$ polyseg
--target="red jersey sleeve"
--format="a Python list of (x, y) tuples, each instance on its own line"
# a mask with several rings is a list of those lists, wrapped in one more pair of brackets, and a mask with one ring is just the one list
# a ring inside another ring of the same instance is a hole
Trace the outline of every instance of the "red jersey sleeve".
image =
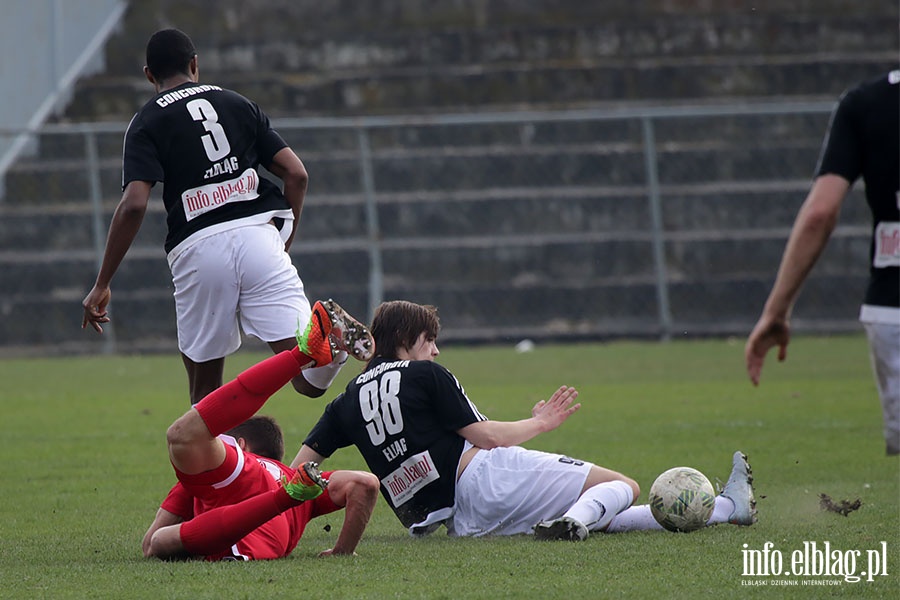
[(161, 504), (161, 508), (186, 520), (190, 520), (194, 515), (194, 498), (188, 492), (180, 482), (170, 490), (167, 496)]

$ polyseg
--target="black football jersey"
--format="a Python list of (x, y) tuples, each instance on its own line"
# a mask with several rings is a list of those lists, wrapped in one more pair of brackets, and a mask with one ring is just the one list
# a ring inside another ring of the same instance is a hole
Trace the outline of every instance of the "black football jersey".
[(864, 83), (846, 92), (841, 98), (833, 114), (816, 175), (833, 174), (839, 175), (852, 183), (861, 176), (865, 183), (866, 198), (873, 216), (873, 232), (870, 253), (870, 277), (864, 302), (869, 305), (900, 307), (900, 212), (898, 208), (900, 185), (900, 71), (894, 71), (886, 75)]
[(125, 135), (123, 158), (123, 188), (132, 181), (162, 182), (168, 230), (165, 248), (167, 253), (194, 234), (206, 228), (258, 215), (289, 211), (290, 207), (278, 186), (259, 175), (258, 166), (269, 166), (274, 155), (288, 145), (271, 126), (268, 118), (255, 103), (232, 91), (213, 85), (186, 83), (157, 95), (132, 118)]
[(366, 371), (350, 382), (344, 392), (330, 403), (304, 443), (326, 458), (339, 448), (355, 444), (371, 470), (381, 481), (382, 493), (402, 523), (407, 527), (420, 523), (432, 512), (454, 506), (457, 467), (466, 441), (455, 432), (463, 427), (486, 419), (468, 398), (456, 378), (445, 367), (430, 361), (419, 361), (374, 359)]

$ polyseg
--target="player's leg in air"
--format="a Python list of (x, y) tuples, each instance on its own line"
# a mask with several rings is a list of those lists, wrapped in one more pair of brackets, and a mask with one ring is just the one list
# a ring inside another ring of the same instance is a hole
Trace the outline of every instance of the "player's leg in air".
[[(330, 301), (315, 303), (310, 321), (302, 333), (298, 332), (298, 345), (294, 348), (271, 357), (244, 371), (233, 380), (209, 394), (170, 426), (167, 432), (169, 457), (180, 479), (208, 473), (222, 467), (230, 455), (226, 443), (218, 437), (253, 416), (272, 395), (303, 370), (329, 364), (336, 353), (344, 351), (364, 361), (374, 353), (374, 343), (367, 328), (348, 315), (336, 302)], [(272, 492), (226, 507), (211, 516), (205, 513), (185, 523), (162, 528), (154, 533), (150, 542), (150, 553), (155, 556), (174, 556), (186, 551), (191, 554), (207, 554), (213, 546), (220, 547), (223, 535), (230, 539), (237, 533), (245, 532), (238, 539), (270, 518), (298, 503), (318, 496), (328, 483), (320, 475), (314, 462), (299, 466), (292, 479), (282, 481), (282, 487)], [(216, 534), (216, 527), (208, 526), (211, 520), (217, 523), (231, 523)]]
[[(291, 383), (297, 392), (309, 397), (320, 397), (332, 384), (351, 353), (357, 360), (366, 360), (374, 353), (374, 346), (366, 329), (331, 299), (320, 303), (320, 307), (332, 322), (336, 351), (333, 355), (333, 360), (328, 364), (306, 369), (292, 379)], [(270, 348), (276, 353), (291, 349), (301, 338), (301, 330), (308, 326), (314, 319), (323, 318), (314, 309), (304, 327), (298, 327), (296, 342), (292, 339), (269, 343)]]
[(197, 474), (217, 468), (224, 462), (225, 448), (217, 436), (242, 423), (257, 412), (272, 395), (303, 370), (329, 364), (337, 352), (344, 351), (360, 360), (368, 360), (374, 352), (374, 342), (367, 328), (349, 315), (335, 301), (315, 302), (310, 320), (303, 332), (298, 332), (296, 347), (266, 359), (241, 373), (235, 379), (210, 393), (171, 425), (167, 433), (170, 457), (176, 469), (187, 474)]

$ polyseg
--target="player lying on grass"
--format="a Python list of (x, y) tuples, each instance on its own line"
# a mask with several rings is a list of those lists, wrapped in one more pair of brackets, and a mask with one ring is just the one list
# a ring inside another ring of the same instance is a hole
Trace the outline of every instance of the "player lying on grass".
[(297, 544), (309, 519), (345, 508), (344, 524), (333, 548), (320, 555), (354, 554), (377, 500), (378, 480), (370, 473), (350, 471), (319, 472), (316, 464), (308, 462), (293, 470), (282, 463), (283, 445), (280, 428), (271, 418), (254, 416), (270, 396), (305, 369), (329, 364), (335, 354), (341, 351), (366, 359), (371, 356), (373, 348), (370, 332), (331, 301), (316, 303), (304, 334), (298, 333), (299, 346), (266, 359), (241, 373), (232, 381), (209, 394), (168, 427), (167, 436), (168, 454), (178, 479), (142, 540), (144, 556), (171, 559), (201, 556), (209, 560), (275, 559), (289, 555)]
[[(524, 449), (517, 445), (558, 427), (578, 409), (576, 389), (564, 386), (534, 406), (531, 418), (513, 422), (490, 421), (478, 411), (454, 376), (434, 360), (439, 354), (436, 341), (440, 326), (436, 308), (403, 301), (384, 302), (377, 310), (371, 328), (377, 350), (364, 372), (349, 383), (345, 391), (328, 405), (292, 463), (320, 462), (340, 448), (354, 444), (381, 482), (382, 494), (411, 535), (424, 535), (444, 524), (451, 536), (511, 535), (533, 532), (538, 539), (584, 540), (590, 531), (620, 531), (661, 528), (652, 515), (648, 505), (629, 508), (641, 491), (634, 480), (604, 467), (559, 455)], [(752, 524), (756, 520), (749, 464), (740, 452), (734, 454), (732, 474), (717, 501), (710, 523)]]

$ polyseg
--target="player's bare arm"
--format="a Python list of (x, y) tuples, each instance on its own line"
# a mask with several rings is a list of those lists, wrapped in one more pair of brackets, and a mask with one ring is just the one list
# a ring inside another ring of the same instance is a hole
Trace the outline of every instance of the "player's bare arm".
[(127, 186), (112, 218), (102, 263), (94, 286), (83, 301), (83, 314), (82, 329), (90, 324), (97, 333), (102, 333), (102, 324), (110, 321), (106, 309), (111, 298), (110, 284), (114, 275), (135, 238), (141, 226), (149, 201), (151, 186), (150, 182), (140, 181), (132, 181)]
[[(154, 535), (159, 530), (175, 526), (183, 522), (183, 518), (162, 508), (159, 508), (153, 521), (146, 532), (142, 541), (142, 547), (143, 555), (148, 558), (155, 555), (151, 551), (151, 541)], [(177, 537), (177, 530), (174, 535)]]
[(321, 465), (324, 461), (327, 458), (316, 452), (311, 448), (304, 444), (301, 447), (296, 456), (290, 465), (290, 467), (294, 469), (306, 462), (312, 461)]
[(319, 554), (319, 557), (347, 555), (355, 555), (355, 550), (359, 543), (373, 511), (378, 497), (380, 484), (378, 478), (371, 473), (360, 471), (334, 471), (329, 478), (328, 493), (335, 504), (345, 509), (344, 522), (334, 547)]
[(289, 251), (299, 224), (309, 178), (305, 167), (300, 159), (291, 148), (285, 147), (275, 154), (271, 164), (267, 166), (268, 170), (283, 181), (284, 186), (283, 193), (290, 205), (294, 215), (293, 228), (284, 250)]
[(846, 179), (836, 175), (824, 175), (817, 178), (798, 214), (786, 247), (776, 279), (760, 318), (750, 335), (745, 347), (745, 361), (748, 374), (754, 385), (758, 385), (761, 369), (768, 350), (777, 345), (779, 349), (778, 360), (784, 360), (790, 337), (789, 319), (791, 310), (803, 283), (824, 249), (837, 222), (842, 203), (851, 185)]
[(556, 429), (581, 407), (580, 403), (574, 403), (578, 395), (577, 389), (567, 386), (562, 386), (555, 391), (547, 401), (541, 400), (532, 408), (532, 418), (515, 421), (480, 421), (462, 428), (456, 432), (475, 446), (484, 449), (513, 446), (523, 443), (542, 433)]

